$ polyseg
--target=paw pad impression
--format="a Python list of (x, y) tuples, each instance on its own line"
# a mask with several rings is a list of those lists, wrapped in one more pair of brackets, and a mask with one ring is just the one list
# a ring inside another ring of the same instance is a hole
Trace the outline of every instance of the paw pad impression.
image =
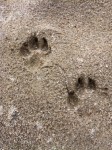
[(32, 34), (31, 36), (27, 38), (27, 39), (22, 45), (20, 49), (20, 53), (24, 56), (27, 56), (31, 54), (32, 53), (34, 52), (32, 51), (38, 51), (36, 52), (40, 51), (44, 53), (45, 54), (47, 54), (50, 50), (50, 45), (49, 47), (48, 42), (46, 38), (44, 37), (37, 37), (36, 34)]

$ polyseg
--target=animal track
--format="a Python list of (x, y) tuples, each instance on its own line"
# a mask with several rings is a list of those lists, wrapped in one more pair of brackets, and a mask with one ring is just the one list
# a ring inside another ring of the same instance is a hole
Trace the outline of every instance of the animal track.
[(89, 77), (88, 76), (87, 81), (84, 75), (80, 75), (82, 76), (79, 76), (75, 84), (75, 87), (73, 91), (66, 90), (68, 91), (68, 101), (70, 105), (75, 106), (77, 105), (80, 100), (78, 95), (82, 94), (80, 92), (85, 90), (86, 89), (90, 88), (88, 89), (92, 90), (96, 90), (96, 81), (93, 79)]
[(32, 51), (32, 50), (36, 50), (47, 51), (47, 53), (50, 49), (50, 47), (49, 47), (47, 39), (45, 37), (39, 38), (35, 35), (37, 34), (34, 34), (29, 37), (27, 39), (22, 45), (20, 49), (20, 53), (25, 56), (30, 54)]
[[(67, 76), (66, 77), (66, 73), (63, 67), (62, 67), (58, 64), (53, 64), (53, 66), (49, 66), (49, 67), (53, 67), (54, 65), (58, 67), (59, 68), (61, 73), (63, 76), (65, 81), (64, 84), (66, 88), (67, 94), (68, 94), (67, 99), (68, 104), (73, 107), (76, 106), (77, 106), (77, 105), (80, 101), (80, 95), (82, 95), (82, 92), (85, 92), (85, 89), (93, 90), (97, 92), (98, 92), (97, 94), (99, 94), (99, 91), (100, 89), (100, 92), (107, 93), (108, 91), (108, 89), (106, 88), (99, 88), (97, 85), (96, 80), (90, 77), (87, 77), (84, 75), (83, 74), (79, 76), (77, 80), (76, 79), (75, 87), (72, 89), (68, 88), (70, 87)], [(89, 90), (88, 92), (90, 92)]]
[(50, 51), (51, 53), (51, 49), (46, 38), (43, 36), (37, 36), (35, 32), (34, 34), (33, 34), (29, 37), (27, 39), (22, 45), (20, 48), (20, 54), (24, 57), (26, 61), (25, 64), (27, 64), (31, 66), (31, 67), (34, 66), (39, 65), (37, 64), (42, 64), (42, 57), (45, 57), (43, 56), (49, 54)]
[[(94, 90), (98, 92), (99, 92), (99, 89), (101, 90), (100, 93), (102, 90), (104, 94), (104, 90), (107, 94), (108, 89), (106, 88), (100, 88), (97, 86), (96, 81), (96, 80), (90, 77), (85, 77), (84, 75), (80, 75), (82, 76), (79, 76), (75, 84), (75, 86), (73, 90), (69, 90), (68, 85), (66, 83), (67, 83), (67, 80), (66, 82), (65, 84), (66, 84), (67, 94), (68, 92), (68, 102), (70, 106), (73, 106), (71, 107), (77, 106), (77, 105), (80, 101), (80, 100), (79, 96), (81, 95), (81, 91), (85, 92), (85, 89)], [(66, 78), (65, 76), (66, 81), (67, 79)]]
[(80, 98), (80, 94), (81, 96), (83, 92), (83, 95), (85, 91), (86, 93), (85, 89), (89, 91), (88, 92), (92, 93), (91, 92), (91, 90), (94, 91), (92, 90), (96, 91), (96, 95), (97, 93), (98, 95), (103, 93), (104, 95), (108, 96), (109, 99), (110, 97), (109, 98), (108, 88), (106, 87), (103, 88), (99, 87), (98, 86), (95, 79), (94, 79), (89, 76), (86, 77), (84, 74), (80, 75), (76, 81), (74, 88), (73, 87), (71, 88), (69, 84), (69, 81), (67, 77), (66, 72), (63, 67), (62, 67), (58, 64), (54, 64), (53, 62), (53, 65), (49, 66), (44, 66), (46, 69), (46, 67), (48, 68), (53, 67), (55, 66), (59, 68), (60, 72), (62, 75), (64, 79), (64, 82), (63, 82), (67, 92), (67, 101), (70, 106), (73, 107), (77, 106), (81, 100)]

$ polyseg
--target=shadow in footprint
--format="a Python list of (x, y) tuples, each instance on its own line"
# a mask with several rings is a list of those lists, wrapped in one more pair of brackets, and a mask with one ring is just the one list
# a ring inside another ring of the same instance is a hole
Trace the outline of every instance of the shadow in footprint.
[(72, 107), (77, 105), (79, 100), (77, 95), (76, 95), (74, 91), (68, 91), (68, 103), (71, 107), (72, 105)]
[(44, 37), (40, 39), (39, 42), (39, 47), (41, 50), (45, 51), (49, 49), (47, 39), (46, 41), (46, 37), (45, 39)]
[(76, 89), (78, 90), (83, 89), (85, 85), (85, 81), (84, 76), (80, 76), (77, 81), (76, 84)]
[(93, 89), (95, 90), (96, 88), (96, 81), (93, 79), (89, 77), (88, 80), (88, 88)]
[(28, 48), (28, 43), (26, 42), (24, 42), (21, 47), (20, 50), (20, 54), (24, 56), (26, 56), (30, 54), (30, 52)]
[(38, 49), (39, 45), (38, 43), (38, 39), (35, 34), (33, 35), (32, 35), (26, 40), (27, 41), (23, 43), (20, 49), (20, 54), (23, 54), (21, 55), (26, 56), (30, 54), (32, 52), (29, 50), (34, 50)]
[(29, 49), (34, 49), (35, 50), (39, 48), (38, 38), (37, 38), (35, 34), (33, 35), (30, 37), (29, 37), (28, 41), (28, 45)]

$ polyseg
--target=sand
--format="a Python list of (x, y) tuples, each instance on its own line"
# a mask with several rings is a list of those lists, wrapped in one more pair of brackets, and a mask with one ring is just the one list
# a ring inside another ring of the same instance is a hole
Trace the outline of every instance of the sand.
[(0, 0), (0, 150), (112, 150), (112, 1), (110, 0)]

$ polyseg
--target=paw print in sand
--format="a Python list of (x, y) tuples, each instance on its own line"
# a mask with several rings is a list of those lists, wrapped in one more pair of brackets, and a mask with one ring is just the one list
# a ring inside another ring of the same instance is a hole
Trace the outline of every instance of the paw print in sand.
[(27, 39), (22, 45), (20, 48), (20, 51), (21, 57), (22, 55), (25, 60), (25, 65), (26, 65), (32, 68), (33, 67), (34, 67), (33, 69), (38, 66), (38, 67), (43, 65), (44, 61), (44, 57), (50, 53), (51, 51), (51, 49), (46, 38), (45, 37), (41, 35), (37, 36), (36, 33), (33, 34), (29, 37)]
[(87, 90), (89, 95), (90, 92), (91, 94), (91, 91), (95, 92), (97, 92), (95, 93), (99, 95), (101, 92), (101, 96), (103, 94), (108, 95), (108, 88), (102, 88), (98, 87), (98, 86), (95, 79), (92, 78), (88, 76), (87, 77), (83, 75), (80, 75), (77, 79), (73, 90), (70, 91), (67, 87), (68, 99), (68, 103), (72, 106), (77, 106), (81, 100), (80, 97), (83, 93), (83, 96)]
[(79, 102), (80, 101), (79, 96), (80, 92), (84, 90), (85, 86), (85, 79), (83, 75), (80, 75), (77, 79), (73, 90), (69, 91), (71, 90), (67, 89), (68, 93), (68, 104), (73, 107), (73, 106), (77, 106), (77, 105)]

